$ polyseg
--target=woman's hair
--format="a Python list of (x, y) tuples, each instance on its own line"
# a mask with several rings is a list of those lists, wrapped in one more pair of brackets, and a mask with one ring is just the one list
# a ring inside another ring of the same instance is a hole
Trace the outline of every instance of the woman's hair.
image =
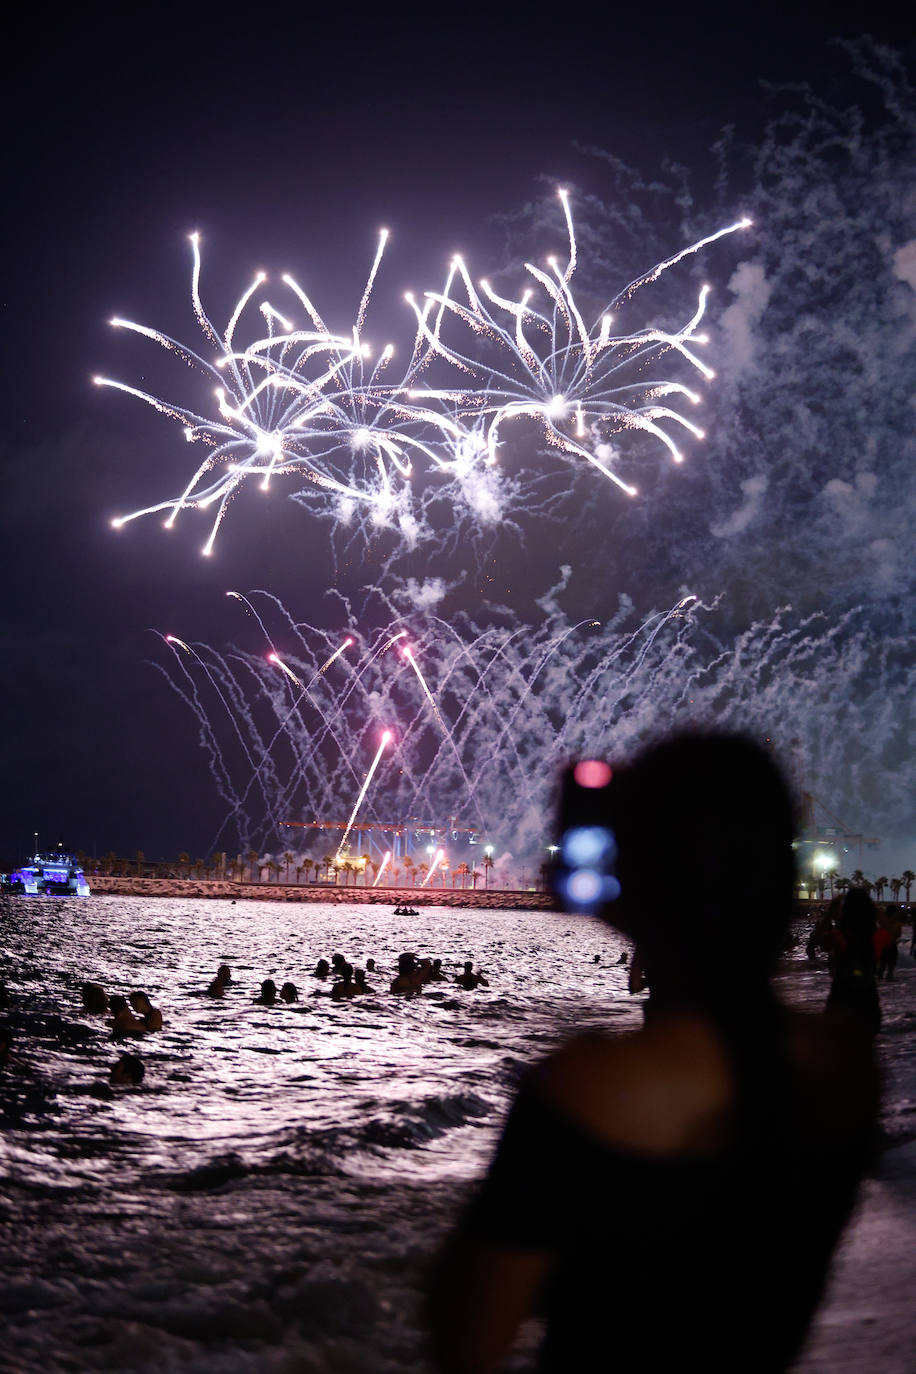
[(609, 789), (610, 824), (617, 843), (616, 875), (621, 885), (620, 901), (608, 910), (607, 918), (627, 931), (647, 953), (655, 950), (699, 968), (709, 959), (747, 974), (768, 973), (782, 949), (793, 912), (795, 816), (790, 794), (777, 765), (766, 750), (742, 736), (700, 733), (674, 737), (647, 750), (632, 765), (615, 773)]

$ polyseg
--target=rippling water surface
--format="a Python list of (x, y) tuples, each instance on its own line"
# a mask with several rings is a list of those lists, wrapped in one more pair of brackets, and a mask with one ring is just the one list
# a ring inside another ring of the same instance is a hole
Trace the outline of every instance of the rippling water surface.
[[(336, 1372), (425, 1370), (421, 1308), (424, 1269), (485, 1161), (521, 1070), (567, 1034), (588, 1024), (635, 1027), (641, 1008), (627, 995), (621, 936), (594, 921), (544, 913), (428, 908), (407, 919), (378, 907), (102, 897), (62, 900), (13, 898), (0, 902), (0, 936), (15, 1044), (0, 1086), (4, 1191), (0, 1207), (6, 1286), (0, 1297), (0, 1316), (11, 1335), (0, 1368), (13, 1371), (130, 1370)], [(164, 1028), (138, 1044), (147, 1073), (139, 1089), (110, 1089), (107, 1076), (119, 1050), (104, 1019), (82, 1012), (79, 988), (86, 978), (123, 993), (142, 987), (163, 1012)], [(467, 993), (451, 984), (429, 985), (420, 998), (398, 999), (386, 991), (402, 950), (440, 958), (451, 975), (469, 958), (488, 974), (490, 988)], [(337, 951), (358, 966), (376, 958), (375, 994), (335, 1004), (309, 971)], [(791, 1000), (818, 1002), (827, 990), (823, 973), (797, 965), (786, 983)], [(267, 1008), (254, 1001), (263, 978), (297, 983), (301, 1001)], [(234, 981), (221, 1001), (203, 995), (220, 962), (231, 964)]]

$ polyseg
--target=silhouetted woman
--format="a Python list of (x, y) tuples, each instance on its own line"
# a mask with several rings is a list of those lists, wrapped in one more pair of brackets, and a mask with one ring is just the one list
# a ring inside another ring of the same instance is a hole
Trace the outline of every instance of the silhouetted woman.
[(443, 1369), (480, 1374), (497, 1366), (524, 1318), (540, 1313), (547, 1321), (539, 1368), (550, 1371), (701, 1369), (704, 1374), (785, 1370), (799, 1350), (870, 1151), (878, 1100), (870, 1037), (855, 1019), (834, 1022), (785, 1010), (769, 985), (793, 913), (793, 813), (783, 782), (766, 753), (741, 738), (696, 735), (657, 746), (584, 799), (616, 841), (619, 898), (600, 913), (638, 945), (652, 992), (652, 1016), (632, 1035), (583, 1034), (531, 1072), (519, 1091), (489, 1173), (437, 1268), (432, 1295), (433, 1342)]

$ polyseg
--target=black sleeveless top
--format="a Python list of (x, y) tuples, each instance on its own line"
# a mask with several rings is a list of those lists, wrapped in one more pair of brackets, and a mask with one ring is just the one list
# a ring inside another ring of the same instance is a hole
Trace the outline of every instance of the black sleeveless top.
[(871, 1129), (838, 1143), (806, 1142), (798, 1126), (797, 1098), (806, 1085), (793, 1081), (779, 1035), (759, 1036), (760, 1024), (744, 1022), (722, 1032), (732, 1057), (738, 1088), (734, 1128), (728, 1148), (713, 1156), (648, 1157), (614, 1147), (595, 1137), (539, 1095), (535, 1073), (519, 1093), (491, 1168), (468, 1218), (468, 1231), (485, 1244), (550, 1251), (553, 1265), (543, 1301), (546, 1332), (540, 1368), (545, 1371), (639, 1370), (641, 1374), (695, 1366), (705, 1374), (761, 1374), (785, 1369), (797, 1354), (825, 1283), (831, 1253), (852, 1207), (858, 1182), (870, 1155)]

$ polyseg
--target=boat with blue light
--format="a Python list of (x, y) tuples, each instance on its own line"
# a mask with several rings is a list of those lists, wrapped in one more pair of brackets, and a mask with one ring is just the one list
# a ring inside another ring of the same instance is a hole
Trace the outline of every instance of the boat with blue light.
[(38, 852), (18, 869), (2, 876), (0, 887), (4, 893), (37, 896), (43, 895), (60, 897), (90, 895), (90, 888), (82, 868), (74, 855), (65, 851), (60, 844), (54, 852)]

